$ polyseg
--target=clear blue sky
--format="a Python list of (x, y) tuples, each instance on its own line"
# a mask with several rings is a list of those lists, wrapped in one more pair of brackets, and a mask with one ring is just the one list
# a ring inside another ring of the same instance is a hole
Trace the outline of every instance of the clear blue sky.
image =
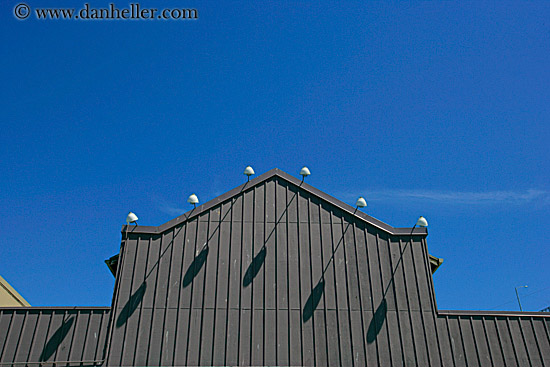
[[(110, 305), (114, 280), (103, 261), (119, 251), (121, 227), (129, 210), (138, 214), (141, 225), (159, 225), (190, 209), (184, 200), (195, 191), (203, 203), (244, 182), (243, 168), (250, 163), (259, 174), (276, 167), (295, 175), (304, 164), (313, 171), (308, 183), (352, 205), (360, 194), (368, 199), (367, 213), (395, 227), (412, 226), (420, 214), (429, 220), (428, 250), (446, 261), (434, 276), (438, 306), (443, 309), (518, 309), (514, 288), (528, 283), (529, 288), (520, 290), (525, 310), (539, 310), (550, 305), (550, 243), (546, 232), (550, 226), (550, 2), (459, 2), (386, 3), (266, 2), (143, 1), (142, 7), (194, 7), (200, 12), (198, 21), (96, 21), (16, 19), (12, 11), (17, 2), (11, 0), (0, 3), (0, 273), (33, 305)], [(80, 8), (83, 2), (27, 0), (29, 7), (65, 6)], [(107, 6), (108, 2), (92, 2), (91, 6)], [(115, 3), (120, 9), (129, 3)]]

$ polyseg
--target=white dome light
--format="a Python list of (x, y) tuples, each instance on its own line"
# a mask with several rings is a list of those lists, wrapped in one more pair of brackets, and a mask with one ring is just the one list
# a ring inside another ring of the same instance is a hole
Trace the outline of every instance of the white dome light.
[(310, 175), (311, 173), (309, 169), (307, 168), (309, 167), (304, 166), (300, 171), (300, 175), (304, 177), (304, 178)]
[(129, 212), (126, 219), (126, 223), (128, 224), (132, 223), (136, 223), (138, 219), (137, 215), (132, 212)]
[(363, 197), (359, 197), (356, 202), (356, 207), (362, 208), (367, 206), (367, 202), (366, 201)]
[(187, 202), (194, 205), (195, 205), (199, 203), (199, 199), (198, 198), (195, 194), (192, 194), (188, 197)]
[(248, 181), (250, 178), (250, 176), (255, 174), (255, 173), (252, 167), (251, 166), (247, 166), (244, 171), (244, 173), (247, 177), (248, 175)]
[(421, 215), (417, 221), (416, 225), (420, 226), (421, 227), (428, 227), (428, 223), (426, 219), (422, 216)]

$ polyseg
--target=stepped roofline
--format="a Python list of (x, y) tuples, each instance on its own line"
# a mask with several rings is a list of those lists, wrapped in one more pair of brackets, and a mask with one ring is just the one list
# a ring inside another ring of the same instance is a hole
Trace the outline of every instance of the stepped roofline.
[(212, 208), (243, 192), (247, 191), (274, 177), (279, 178), (340, 209), (347, 214), (359, 218), (367, 223), (376, 227), (392, 235), (404, 235), (427, 236), (428, 233), (426, 228), (421, 227), (411, 228), (413, 227), (397, 228), (393, 227), (373, 217), (368, 215), (345, 203), (300, 180), (277, 168), (275, 168), (267, 172), (193, 209), (159, 226), (132, 226), (122, 225), (122, 232), (125, 232), (128, 227), (128, 233), (141, 234), (159, 234), (195, 217)]

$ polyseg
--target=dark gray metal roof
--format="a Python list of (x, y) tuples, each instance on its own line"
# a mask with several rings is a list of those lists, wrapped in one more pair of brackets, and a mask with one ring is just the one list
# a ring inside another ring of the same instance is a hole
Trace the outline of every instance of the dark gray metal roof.
[(76, 365), (89, 365), (100, 364), (104, 357), (104, 350), (110, 309), (97, 307), (64, 307), (24, 307), (20, 308), (0, 308), (0, 365), (44, 365), (52, 362), (71, 361), (78, 361)]
[[(159, 227), (137, 227), (124, 242), (114, 314), (117, 321), (113, 331), (113, 342), (109, 354), (109, 363), (115, 365), (329, 365), (363, 366), (394, 365), (466, 365), (458, 350), (451, 364), (447, 364), (449, 348), (445, 342), (472, 344), (471, 334), (449, 331), (443, 327), (447, 319), (478, 316), (440, 315), (436, 306), (425, 238), (427, 233), (423, 228), (411, 235), (411, 228), (396, 229), (361, 213), (355, 213), (355, 209), (312, 188), (278, 170), (274, 170)], [(546, 358), (530, 354), (526, 357), (535, 365), (550, 364)], [(547, 319), (532, 315), (540, 337)], [(516, 317), (512, 314), (495, 318), (497, 323)], [(540, 349), (549, 350), (548, 343), (540, 342)], [(486, 356), (487, 350), (479, 349), (477, 353)], [(510, 349), (510, 345), (502, 342), (502, 348)]]
[(443, 364), (451, 366), (550, 366), (550, 346), (549, 337), (550, 319), (537, 313), (498, 313), (462, 311), (440, 311), (437, 319), (438, 325), (439, 340), (441, 347)]
[[(105, 309), (84, 311), (56, 309), (32, 317), (26, 316), (32, 309), (0, 311), (0, 357), (3, 362), (36, 358), (51, 340), (63, 339), (48, 358), (76, 358), (86, 350), (94, 349), (94, 356), (84, 353), (86, 358), (102, 359), (101, 346), (105, 347), (107, 360), (103, 365), (188, 365), (445, 366), (550, 366), (550, 315), (542, 313), (459, 311), (441, 311), (437, 309), (428, 255), (425, 229), (394, 228), (366, 215), (278, 170), (273, 170), (159, 227), (129, 227), (123, 236), (111, 314)], [(83, 324), (99, 329), (98, 340), (89, 341), (92, 334)], [(44, 318), (47, 329), (35, 322), (35, 318)], [(72, 314), (75, 322), (65, 327)], [(99, 341), (108, 333), (107, 342)]]

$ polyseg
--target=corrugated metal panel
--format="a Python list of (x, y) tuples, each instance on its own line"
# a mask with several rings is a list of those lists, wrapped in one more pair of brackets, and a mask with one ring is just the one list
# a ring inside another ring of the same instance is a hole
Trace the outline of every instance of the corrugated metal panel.
[(225, 364), (265, 365), (364, 365), (368, 363), (383, 364), (393, 361), (440, 364), (439, 350), (433, 344), (435, 332), (435, 315), (425, 243), (422, 236), (400, 236), (394, 235), (333, 204), (279, 175), (275, 175), (238, 193), (159, 233), (130, 232), (123, 250), (115, 308), (113, 336), (109, 358), (111, 364), (200, 365)]
[(30, 365), (39, 363), (46, 364), (62, 361), (73, 361), (77, 366), (80, 361), (88, 361), (84, 364), (92, 365), (92, 361), (100, 362), (104, 357), (104, 349), (109, 317), (109, 308), (39, 308), (31, 307), (14, 309), (6, 308), (0, 308), (0, 361), (1, 365), (20, 364), (25, 361)]
[(453, 361), (448, 355), (444, 358), (450, 365), (463, 366), (479, 365), (484, 366), (550, 366), (550, 344), (548, 330), (544, 324), (548, 319), (541, 316), (513, 316), (481, 315), (481, 312), (474, 315), (468, 315), (465, 311), (453, 315), (450, 311), (438, 317), (442, 326), (439, 330), (448, 333), (450, 340), (450, 351)]
[(550, 366), (550, 317), (537, 313), (516, 313), (437, 310), (424, 229), (394, 228), (362, 213), (355, 213), (355, 209), (280, 171), (273, 170), (159, 227), (128, 227), (124, 234), (111, 317), (107, 308), (42, 308), (0, 309), (0, 363), (54, 361), (99, 361), (107, 353), (107, 365), (215, 365), (422, 366)]
[(441, 366), (545, 364), (549, 357), (548, 326), (538, 315), (468, 314), (450, 311), (441, 313), (437, 311), (424, 232), (393, 228), (362, 214), (356, 215), (350, 207), (279, 171), (275, 171), (234, 190), (160, 227), (133, 228), (124, 242), (113, 322), (113, 335), (108, 364), (137, 365), (349, 365)]

